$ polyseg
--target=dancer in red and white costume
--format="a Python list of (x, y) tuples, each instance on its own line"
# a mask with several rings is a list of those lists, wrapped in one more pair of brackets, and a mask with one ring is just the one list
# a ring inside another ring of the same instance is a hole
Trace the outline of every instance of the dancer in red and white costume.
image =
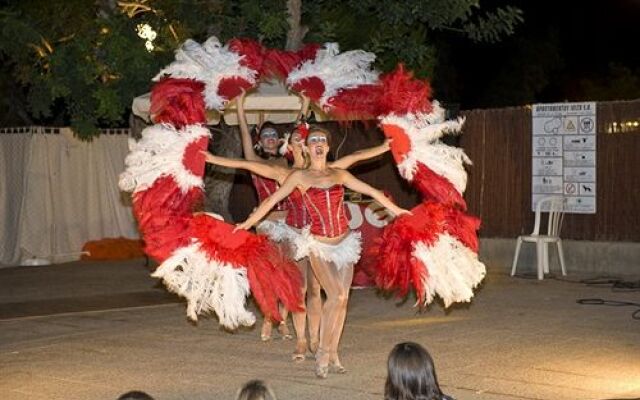
[[(254, 148), (243, 104), (247, 93), (243, 90), (237, 100), (237, 111), (244, 157), (248, 161), (259, 162), (263, 164), (278, 167), (287, 168), (287, 162), (279, 150), (282, 144), (278, 132), (272, 124), (268, 122), (260, 125), (258, 133), (258, 140)], [(252, 173), (252, 181), (260, 202), (272, 195), (279, 187), (277, 180)], [(284, 220), (288, 206), (287, 202), (283, 201), (276, 206), (265, 219), (274, 223)], [(288, 311), (281, 307), (280, 311), (282, 320), (277, 329), (285, 340), (292, 338), (286, 323)], [(272, 319), (269, 315), (264, 317), (261, 332), (261, 340), (266, 341), (271, 340), (272, 328)], [(258, 226), (257, 233), (263, 233), (263, 229)]]
[(325, 379), (329, 370), (343, 374), (345, 370), (341, 364), (338, 355), (338, 346), (346, 314), (348, 296), (353, 274), (353, 267), (360, 257), (361, 246), (360, 235), (356, 232), (350, 232), (344, 206), (344, 187), (372, 197), (395, 215), (409, 213), (384, 196), (382, 192), (357, 179), (347, 171), (330, 166), (326, 160), (330, 146), (330, 133), (322, 128), (312, 128), (306, 141), (310, 164), (308, 169), (294, 171), (287, 179), (276, 193), (263, 202), (246, 221), (238, 225), (238, 229), (247, 229), (259, 222), (279, 202), (296, 190), (300, 190), (311, 223), (296, 240), (297, 256), (309, 255), (313, 271), (327, 295), (327, 299), (322, 308), (320, 332), (320, 345), (316, 355), (316, 376)]
[[(261, 233), (266, 235), (273, 241), (277, 243), (285, 242), (288, 247), (292, 258), (298, 258), (297, 263), (303, 277), (302, 298), (307, 298), (305, 311), (292, 313), (292, 318), (297, 339), (295, 349), (292, 357), (294, 361), (303, 361), (308, 347), (314, 355), (319, 345), (319, 332), (321, 303), (319, 283), (310, 269), (306, 248), (303, 252), (296, 249), (296, 244), (300, 243), (299, 239), (304, 228), (311, 224), (310, 216), (305, 205), (305, 198), (299, 190), (295, 190), (279, 204), (287, 204), (285, 220), (278, 220), (266, 219), (259, 225)], [(302, 122), (291, 134), (288, 150), (292, 154), (293, 164), (291, 168), (285, 168), (277, 164), (263, 160), (252, 161), (233, 159), (206, 154), (206, 162), (231, 168), (251, 170), (252, 176), (259, 177), (262, 181), (271, 182), (278, 188), (294, 170), (305, 168), (307, 163), (304, 153), (304, 141), (308, 133), (308, 126)], [(389, 150), (391, 141), (387, 140), (380, 145), (368, 149), (360, 150), (329, 164), (331, 168), (346, 169), (359, 162), (376, 157)], [(300, 116), (302, 120), (306, 116), (309, 105), (309, 99), (303, 95), (303, 104)], [(309, 343), (306, 339), (306, 323), (307, 319), (309, 324)]]

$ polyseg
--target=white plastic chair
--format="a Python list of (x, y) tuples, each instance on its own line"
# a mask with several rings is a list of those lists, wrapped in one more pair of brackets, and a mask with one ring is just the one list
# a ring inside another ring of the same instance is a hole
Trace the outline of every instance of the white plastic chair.
[[(562, 273), (563, 277), (566, 273), (562, 243), (559, 235), (564, 215), (563, 208), (564, 198), (552, 196), (540, 199), (536, 205), (535, 220), (533, 232), (529, 235), (523, 235), (518, 237), (512, 267), (511, 276), (515, 275), (518, 258), (521, 246), (523, 242), (532, 242), (536, 244), (537, 267), (537, 276), (539, 280), (543, 279), (545, 273), (549, 273), (549, 254), (548, 247), (549, 243), (556, 243)], [(543, 213), (548, 213), (547, 235), (540, 235), (540, 229), (543, 204), (549, 203), (549, 211)]]

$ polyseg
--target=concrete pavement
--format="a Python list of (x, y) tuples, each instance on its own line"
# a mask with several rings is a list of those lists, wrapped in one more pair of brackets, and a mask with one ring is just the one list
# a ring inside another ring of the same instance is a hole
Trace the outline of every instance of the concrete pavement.
[(220, 329), (214, 319), (203, 319), (196, 325), (186, 321), (183, 304), (156, 285), (141, 261), (121, 263), (78, 263), (40, 268), (0, 270), (0, 398), (5, 400), (32, 399), (116, 399), (120, 394), (133, 389), (145, 390), (159, 400), (188, 399), (232, 399), (240, 386), (249, 379), (266, 379), (280, 399), (382, 399), (386, 358), (393, 345), (406, 339), (424, 344), (432, 354), (443, 390), (458, 399), (481, 400), (530, 399), (603, 399), (640, 397), (640, 321), (631, 319), (632, 307), (579, 306), (575, 299), (596, 297), (640, 303), (640, 292), (612, 292), (610, 288), (553, 280), (513, 279), (501, 273), (491, 273), (471, 304), (458, 306), (446, 311), (437, 303), (421, 314), (408, 302), (400, 304), (369, 289), (353, 291), (341, 347), (342, 361), (349, 371), (346, 375), (330, 375), (326, 381), (314, 378), (312, 359), (297, 365), (289, 360), (294, 343), (285, 340), (260, 343), (258, 329), (245, 329), (231, 334)]

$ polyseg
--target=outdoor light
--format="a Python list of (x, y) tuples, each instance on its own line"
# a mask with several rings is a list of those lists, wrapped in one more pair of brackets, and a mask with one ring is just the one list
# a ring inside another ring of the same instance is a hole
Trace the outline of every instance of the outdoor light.
[(146, 40), (145, 45), (147, 51), (151, 52), (154, 48), (153, 41), (157, 37), (157, 33), (155, 32), (151, 26), (145, 23), (146, 24), (137, 24), (136, 31), (139, 37)]

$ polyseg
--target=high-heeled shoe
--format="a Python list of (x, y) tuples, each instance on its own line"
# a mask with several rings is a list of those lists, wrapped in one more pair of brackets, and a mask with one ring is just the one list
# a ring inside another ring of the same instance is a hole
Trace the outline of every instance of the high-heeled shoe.
[(289, 340), (293, 339), (293, 337), (289, 330), (288, 326), (287, 326), (286, 322), (282, 321), (278, 327), (278, 331), (282, 337), (283, 340)]
[(326, 379), (329, 371), (329, 360), (330, 358), (328, 352), (323, 350), (319, 348), (316, 353), (315, 357), (316, 361), (316, 367), (315, 371), (316, 377), (322, 379)]
[(335, 353), (331, 353), (329, 357), (329, 372), (334, 373), (340, 374), (344, 374), (347, 372), (346, 368), (342, 365), (339, 359), (337, 352)]
[(345, 367), (341, 364), (339, 360), (334, 360), (329, 362), (329, 364), (328, 368), (329, 372), (339, 374), (345, 374), (347, 371)]
[(327, 365), (316, 365), (315, 374), (317, 378), (322, 379), (326, 379), (328, 376), (329, 366)]
[(307, 347), (307, 341), (305, 340), (299, 340), (296, 344), (294, 351), (292, 355), (292, 360), (296, 362), (301, 362), (305, 360), (306, 353)]
[(272, 325), (271, 321), (265, 318), (262, 325), (261, 332), (261, 336), (260, 336), (262, 341), (267, 341), (271, 340), (272, 329)]

